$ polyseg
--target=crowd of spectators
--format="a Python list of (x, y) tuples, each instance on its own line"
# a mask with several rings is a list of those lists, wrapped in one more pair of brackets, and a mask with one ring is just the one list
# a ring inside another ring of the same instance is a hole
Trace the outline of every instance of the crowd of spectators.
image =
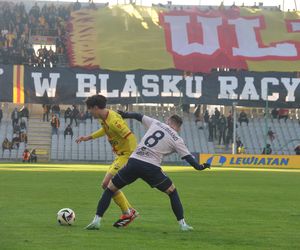
[(11, 117), (13, 132), (12, 141), (11, 141), (6, 137), (2, 143), (2, 148), (3, 152), (6, 149), (10, 150), (15, 149), (19, 149), (20, 143), (24, 142), (26, 146), (28, 142), (27, 131), (27, 123), (29, 116), (29, 111), (27, 107), (23, 106), (19, 111), (16, 107), (13, 111), (12, 110)]
[(276, 108), (272, 109), (271, 114), (271, 115), (273, 119), (277, 119), (279, 120), (284, 119), (286, 121), (289, 117), (289, 110), (287, 109), (282, 109), (284, 108), (279, 109)]
[[(69, 135), (73, 136), (73, 132), (72, 127), (74, 121), (76, 128), (80, 122), (86, 122), (84, 121), (89, 120), (92, 122), (93, 119), (91, 114), (86, 110), (85, 112), (80, 112), (77, 106), (75, 105), (71, 105), (73, 106), (67, 108), (63, 113), (63, 117), (66, 125), (67, 124), (68, 124), (65, 129), (64, 132), (64, 136)], [(45, 121), (49, 122), (49, 115), (51, 114), (50, 124), (52, 129), (52, 134), (58, 134), (58, 131), (60, 127), (61, 111), (60, 106), (57, 104), (52, 105), (48, 104), (44, 104), (42, 105), (43, 109), (43, 121)]]
[[(218, 108), (215, 108), (214, 113), (210, 115), (207, 109), (201, 117), (199, 109), (196, 109), (195, 113), (195, 122), (202, 121), (203, 119), (204, 128), (208, 127), (208, 129), (209, 135), (208, 140), (212, 142), (212, 141), (217, 140), (219, 144), (230, 145), (228, 144), (232, 143), (233, 137), (233, 120), (231, 112), (229, 113), (227, 117), (218, 110)], [(201, 127), (200, 125), (199, 129), (203, 129), (202, 125)]]
[[(0, 2), (0, 63), (9, 64), (27, 64), (33, 66), (41, 66), (45, 67), (51, 65), (55, 66), (57, 62), (57, 54), (66, 54), (66, 43), (67, 31), (66, 33), (67, 22), (70, 16), (71, 11), (77, 9), (79, 4), (58, 5), (52, 4), (44, 4), (41, 8), (37, 3), (29, 9), (23, 3), (5, 2)], [(29, 40), (30, 35), (47, 36), (56, 37), (55, 43), (56, 51), (55, 53), (52, 48), (48, 49), (45, 47), (41, 47), (36, 54)]]

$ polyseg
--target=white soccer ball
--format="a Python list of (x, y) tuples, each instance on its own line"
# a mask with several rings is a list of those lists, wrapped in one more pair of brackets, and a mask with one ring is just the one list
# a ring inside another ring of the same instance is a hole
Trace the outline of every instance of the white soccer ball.
[(57, 220), (60, 225), (72, 225), (75, 221), (75, 213), (72, 209), (68, 208), (64, 208), (60, 210), (59, 210), (57, 214)]

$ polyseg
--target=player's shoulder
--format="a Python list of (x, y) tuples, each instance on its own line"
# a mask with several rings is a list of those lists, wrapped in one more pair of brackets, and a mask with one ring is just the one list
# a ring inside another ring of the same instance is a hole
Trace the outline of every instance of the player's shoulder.
[(153, 124), (159, 124), (162, 123), (158, 120), (154, 118), (150, 117), (146, 115), (143, 115), (142, 121), (145, 123), (150, 124), (148, 125)]
[(121, 129), (129, 128), (128, 127), (127, 122), (120, 116), (122, 115), (120, 115), (115, 111), (111, 110), (108, 112), (111, 112), (110, 116), (108, 118), (110, 119), (107, 119), (107, 125), (112, 128)]
[(111, 124), (109, 123), (114, 123), (119, 120), (123, 120), (123, 119), (117, 112), (113, 110), (109, 110), (108, 116), (106, 120), (106, 123)]

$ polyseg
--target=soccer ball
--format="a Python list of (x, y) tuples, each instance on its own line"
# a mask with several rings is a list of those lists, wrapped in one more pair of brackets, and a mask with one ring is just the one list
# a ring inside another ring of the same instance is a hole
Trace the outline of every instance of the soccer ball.
[(59, 210), (57, 214), (57, 220), (60, 225), (72, 225), (75, 221), (75, 213), (72, 209), (68, 208), (64, 208), (60, 210)]

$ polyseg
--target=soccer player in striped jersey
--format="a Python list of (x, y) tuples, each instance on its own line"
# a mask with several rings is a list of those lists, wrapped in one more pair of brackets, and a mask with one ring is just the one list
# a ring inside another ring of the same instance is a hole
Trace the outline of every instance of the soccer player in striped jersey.
[[(131, 131), (128, 126), (126, 122), (118, 113), (110, 109), (106, 109), (106, 98), (101, 95), (95, 95), (88, 98), (85, 102), (89, 111), (95, 119), (99, 119), (99, 123), (101, 124), (101, 128), (89, 135), (85, 136), (81, 136), (75, 140), (78, 143), (87, 141), (95, 139), (106, 135), (111, 145), (113, 151), (116, 157), (111, 165), (108, 170), (102, 182), (102, 188), (106, 189), (108, 184), (112, 178), (121, 168), (125, 166), (131, 154), (135, 149), (137, 145), (136, 137)], [(115, 202), (120, 208), (122, 210), (122, 214), (120, 219), (125, 219), (129, 216), (135, 218), (138, 214), (136, 210), (132, 208), (132, 207), (123, 193), (124, 192), (119, 191), (114, 193), (113, 198)], [(128, 221), (131, 222), (132, 220)]]
[[(135, 113), (119, 112), (123, 118), (133, 118), (143, 123), (148, 130), (134, 152), (130, 157), (126, 166), (119, 171), (111, 180), (103, 194), (99, 202), (94, 220), (85, 228), (89, 230), (99, 229), (101, 220), (111, 201), (111, 197), (123, 187), (132, 183), (140, 178), (149, 184), (152, 188), (154, 187), (161, 191), (166, 193), (169, 197), (172, 209), (182, 231), (189, 231), (194, 229), (186, 223), (184, 218), (182, 205), (177, 191), (172, 181), (161, 169), (161, 163), (164, 156), (176, 152), (193, 167), (197, 170), (203, 170), (211, 166), (206, 163), (200, 165), (193, 157), (187, 148), (183, 140), (178, 134), (182, 124), (182, 119), (177, 115), (173, 115), (164, 123), (141, 114)], [(131, 216), (120, 220), (116, 222), (116, 226), (123, 227), (131, 220)], [(134, 218), (134, 214), (131, 214), (132, 218)]]

